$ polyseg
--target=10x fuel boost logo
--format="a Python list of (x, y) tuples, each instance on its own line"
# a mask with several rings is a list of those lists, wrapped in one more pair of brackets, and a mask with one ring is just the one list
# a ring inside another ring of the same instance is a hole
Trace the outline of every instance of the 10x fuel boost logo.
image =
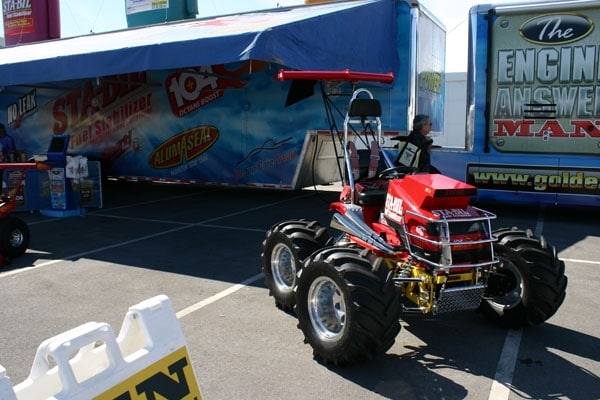
[(237, 88), (241, 88), (245, 85), (241, 80), (242, 75), (249, 72), (248, 63), (244, 63), (242, 67), (233, 71), (227, 71), (223, 65), (200, 67), (183, 71), (179, 71), (168, 76), (165, 85), (171, 108), (174, 115), (178, 117), (182, 117), (195, 111), (221, 98), (226, 88), (230, 87)]

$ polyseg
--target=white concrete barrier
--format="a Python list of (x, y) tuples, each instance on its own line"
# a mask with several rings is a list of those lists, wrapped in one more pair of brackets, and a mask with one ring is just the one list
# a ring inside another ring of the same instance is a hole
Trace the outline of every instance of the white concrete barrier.
[(4, 368), (0, 365), (0, 400), (29, 400), (52, 399), (87, 400), (96, 399), (124, 400), (164, 398), (168, 399), (201, 400), (201, 394), (187, 349), (186, 341), (168, 296), (158, 295), (129, 308), (117, 338), (111, 326), (105, 323), (90, 322), (46, 340), (38, 347), (30, 374), (24, 381), (14, 386)]

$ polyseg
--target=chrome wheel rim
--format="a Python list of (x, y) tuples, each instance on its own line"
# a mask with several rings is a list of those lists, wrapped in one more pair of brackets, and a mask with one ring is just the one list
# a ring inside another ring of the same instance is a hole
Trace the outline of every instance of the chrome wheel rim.
[(11, 233), (9, 237), (9, 242), (11, 246), (12, 247), (16, 247), (14, 248), (21, 246), (24, 240), (24, 236), (21, 230), (16, 229), (11, 232)]
[(308, 310), (311, 323), (317, 334), (322, 340), (329, 341), (334, 341), (343, 335), (346, 324), (346, 307), (343, 295), (338, 285), (330, 277), (319, 277), (313, 281), (309, 289), (308, 296)]
[(510, 288), (503, 292), (488, 299), (491, 305), (500, 309), (510, 309), (520, 304), (524, 293), (523, 279), (521, 274), (517, 267), (512, 262), (505, 262), (502, 266), (502, 268), (499, 272), (508, 277), (512, 280)]
[(271, 268), (274, 281), (279, 290), (283, 292), (288, 292), (292, 290), (296, 279), (296, 267), (294, 257), (289, 247), (284, 244), (277, 244), (273, 250), (271, 260)]

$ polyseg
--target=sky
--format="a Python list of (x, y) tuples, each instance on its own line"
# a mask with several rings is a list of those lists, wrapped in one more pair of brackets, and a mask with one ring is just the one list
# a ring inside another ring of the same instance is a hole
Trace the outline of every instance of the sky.
[[(93, 33), (99, 33), (127, 28), (125, 13), (125, 0), (60, 0), (61, 36), (65, 38)], [(468, 14), (470, 7), (476, 4), (487, 3), (492, 1), (478, 0), (420, 0), (419, 3), (429, 10), (435, 17), (445, 25), (447, 35), (446, 40), (446, 72), (459, 72), (466, 71), (467, 57)], [(299, 4), (304, 4), (304, 0), (198, 0), (199, 17), (205, 17), (279, 7), (291, 6)], [(511, 0), (497, 0), (493, 3), (509, 3)], [(3, 36), (3, 26), (0, 18), (0, 36)]]

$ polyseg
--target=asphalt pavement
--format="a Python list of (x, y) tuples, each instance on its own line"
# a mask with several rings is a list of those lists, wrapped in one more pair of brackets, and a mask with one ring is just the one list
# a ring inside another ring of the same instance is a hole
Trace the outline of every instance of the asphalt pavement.
[(0, 362), (15, 385), (28, 377), (37, 346), (46, 339), (90, 321), (108, 322), (118, 332), (128, 307), (159, 294), (167, 294), (176, 311), (187, 342), (192, 363), (204, 399), (522, 399), (600, 399), (600, 322), (598, 318), (600, 278), (600, 209), (559, 209), (491, 204), (483, 206), (498, 215), (493, 227), (513, 226), (528, 227), (543, 235), (565, 262), (569, 282), (565, 303), (551, 319), (539, 326), (516, 331), (503, 329), (490, 323), (475, 312), (443, 315), (436, 318), (405, 317), (393, 348), (368, 364), (342, 368), (323, 365), (313, 358), (311, 348), (305, 344), (294, 316), (277, 309), (269, 296), (260, 269), (261, 243), (267, 230), (273, 223), (292, 218), (316, 219), (328, 224), (328, 203), (337, 197), (337, 186), (293, 192), (142, 183), (110, 182), (104, 188), (104, 208), (90, 210), (83, 216), (53, 219), (34, 212), (16, 214), (28, 223), (32, 239), (27, 253), (0, 269)]

